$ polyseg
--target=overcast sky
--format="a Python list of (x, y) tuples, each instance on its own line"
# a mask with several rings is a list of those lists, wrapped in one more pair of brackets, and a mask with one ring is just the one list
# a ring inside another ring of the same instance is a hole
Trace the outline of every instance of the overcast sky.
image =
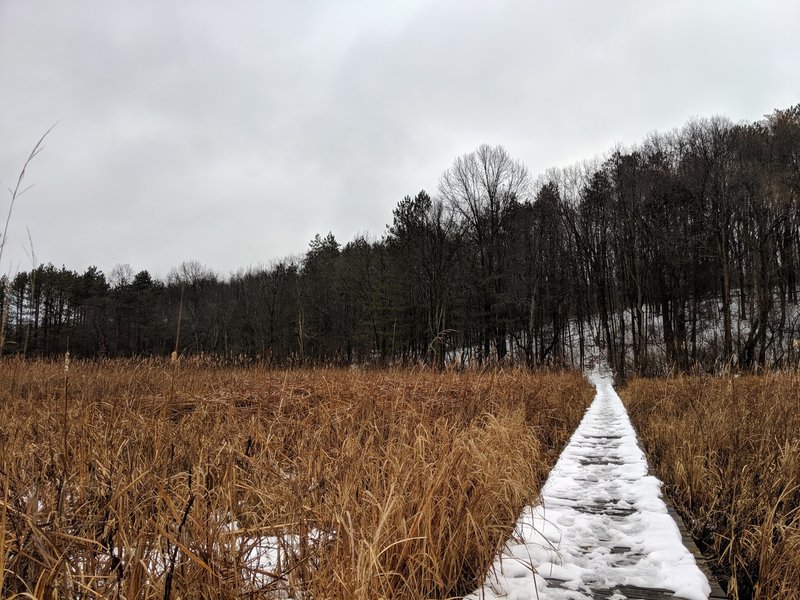
[(376, 0), (253, 2), (62, 0), (0, 0), (0, 226), (18, 173), (37, 138), (53, 123), (58, 122), (26, 176), (33, 188), (16, 205), (0, 273), (29, 269), (27, 226), (31, 232), (37, 260), (80, 270), (92, 264), (107, 272), (118, 262), (162, 276), (184, 260), (195, 259), (223, 274), (305, 250), (314, 233), (332, 231), (341, 243), (364, 231), (380, 237), (398, 200), (423, 188), (434, 193), (440, 173), (458, 157), (483, 143), (501, 144), (535, 174), (604, 153), (615, 143), (634, 144), (652, 130), (670, 130), (692, 117), (719, 114), (747, 122), (800, 101), (800, 1), (472, 1)]

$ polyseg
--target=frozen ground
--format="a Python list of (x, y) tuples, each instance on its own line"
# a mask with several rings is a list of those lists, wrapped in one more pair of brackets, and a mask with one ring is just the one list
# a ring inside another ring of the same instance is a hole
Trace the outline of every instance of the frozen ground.
[(647, 597), (678, 597), (696, 600), (709, 598), (710, 585), (691, 554), (683, 545), (679, 530), (661, 498), (660, 481), (647, 473), (647, 465), (624, 407), (613, 388), (609, 374), (595, 371), (591, 376), (597, 395), (543, 487), (540, 506), (526, 507), (517, 524), (516, 533), (496, 560), (482, 588), (466, 597), (471, 600), (486, 599), (522, 600), (535, 599), (581, 600), (594, 597), (594, 592), (601, 592), (603, 597), (619, 600), (636, 596), (636, 589), (660, 590)]

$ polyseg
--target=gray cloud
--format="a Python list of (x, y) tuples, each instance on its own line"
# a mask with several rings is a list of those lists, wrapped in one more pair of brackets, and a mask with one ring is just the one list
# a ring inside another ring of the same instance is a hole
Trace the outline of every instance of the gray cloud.
[(107, 271), (118, 261), (161, 274), (185, 259), (197, 259), (222, 273), (302, 250), (314, 233), (332, 230), (342, 242), (365, 230), (380, 236), (398, 199), (423, 187), (434, 192), (438, 176), (456, 157), (483, 142), (503, 144), (535, 173), (602, 153), (616, 142), (634, 143), (653, 129), (670, 129), (691, 117), (722, 113), (736, 120), (754, 120), (775, 108), (795, 104), (800, 96), (800, 41), (793, 31), (800, 19), (800, 6), (793, 2), (462, 2), (239, 2), (150, 2), (29, 0), (0, 2), (0, 181), (9, 186), (35, 140), (53, 121), (60, 121), (28, 175), (36, 187), (21, 199), (14, 216), (2, 272), (25, 267), (26, 225), (31, 228), (38, 258), (81, 270), (92, 263)]

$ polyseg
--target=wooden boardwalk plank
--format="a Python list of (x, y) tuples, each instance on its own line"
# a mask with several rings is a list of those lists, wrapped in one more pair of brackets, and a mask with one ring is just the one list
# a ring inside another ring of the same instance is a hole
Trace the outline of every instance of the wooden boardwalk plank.
[(482, 589), (468, 596), (469, 600), (511, 598), (545, 600), (549, 598), (584, 600), (588, 597), (618, 600), (662, 600), (673, 597), (682, 589), (696, 597), (710, 588), (709, 600), (722, 600), (728, 598), (708, 569), (706, 562), (671, 503), (662, 495), (659, 481), (653, 475), (623, 405), (606, 376), (595, 381), (599, 393), (555, 466), (542, 491), (541, 504), (524, 513), (519, 525), (520, 539), (510, 541)]
[(664, 497), (668, 512), (678, 526), (681, 533), (684, 545), (694, 556), (697, 564), (708, 580), (711, 589), (711, 593), (708, 598), (711, 600), (728, 600), (728, 597), (719, 584), (717, 580), (708, 567), (708, 562), (697, 546), (682, 518), (675, 509), (671, 501), (666, 497)]

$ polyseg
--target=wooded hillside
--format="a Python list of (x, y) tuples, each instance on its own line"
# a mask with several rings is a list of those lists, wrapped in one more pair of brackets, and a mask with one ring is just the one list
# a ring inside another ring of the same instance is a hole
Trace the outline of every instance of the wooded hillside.
[(48, 264), (12, 277), (4, 287), (7, 327), (4, 354), (51, 355), (69, 350), (80, 356), (168, 355), (174, 348), (180, 314), (179, 352), (208, 353), (222, 358), (280, 363), (417, 363), (511, 361), (528, 365), (582, 363), (591, 348), (603, 347), (618, 372), (652, 373), (668, 368), (774, 365), (797, 361), (800, 347), (800, 312), (797, 308), (797, 277), (800, 266), (800, 104), (751, 124), (735, 124), (724, 118), (697, 119), (667, 134), (653, 134), (634, 147), (614, 150), (603, 160), (550, 171), (536, 180), (501, 147), (483, 146), (459, 158), (442, 175), (437, 193), (420, 192), (399, 201), (381, 238), (358, 237), (342, 245), (333, 235), (315, 237), (302, 257), (284, 259), (225, 278), (194, 262), (181, 264), (163, 281), (121, 265), (107, 275), (90, 266), (83, 274)]

